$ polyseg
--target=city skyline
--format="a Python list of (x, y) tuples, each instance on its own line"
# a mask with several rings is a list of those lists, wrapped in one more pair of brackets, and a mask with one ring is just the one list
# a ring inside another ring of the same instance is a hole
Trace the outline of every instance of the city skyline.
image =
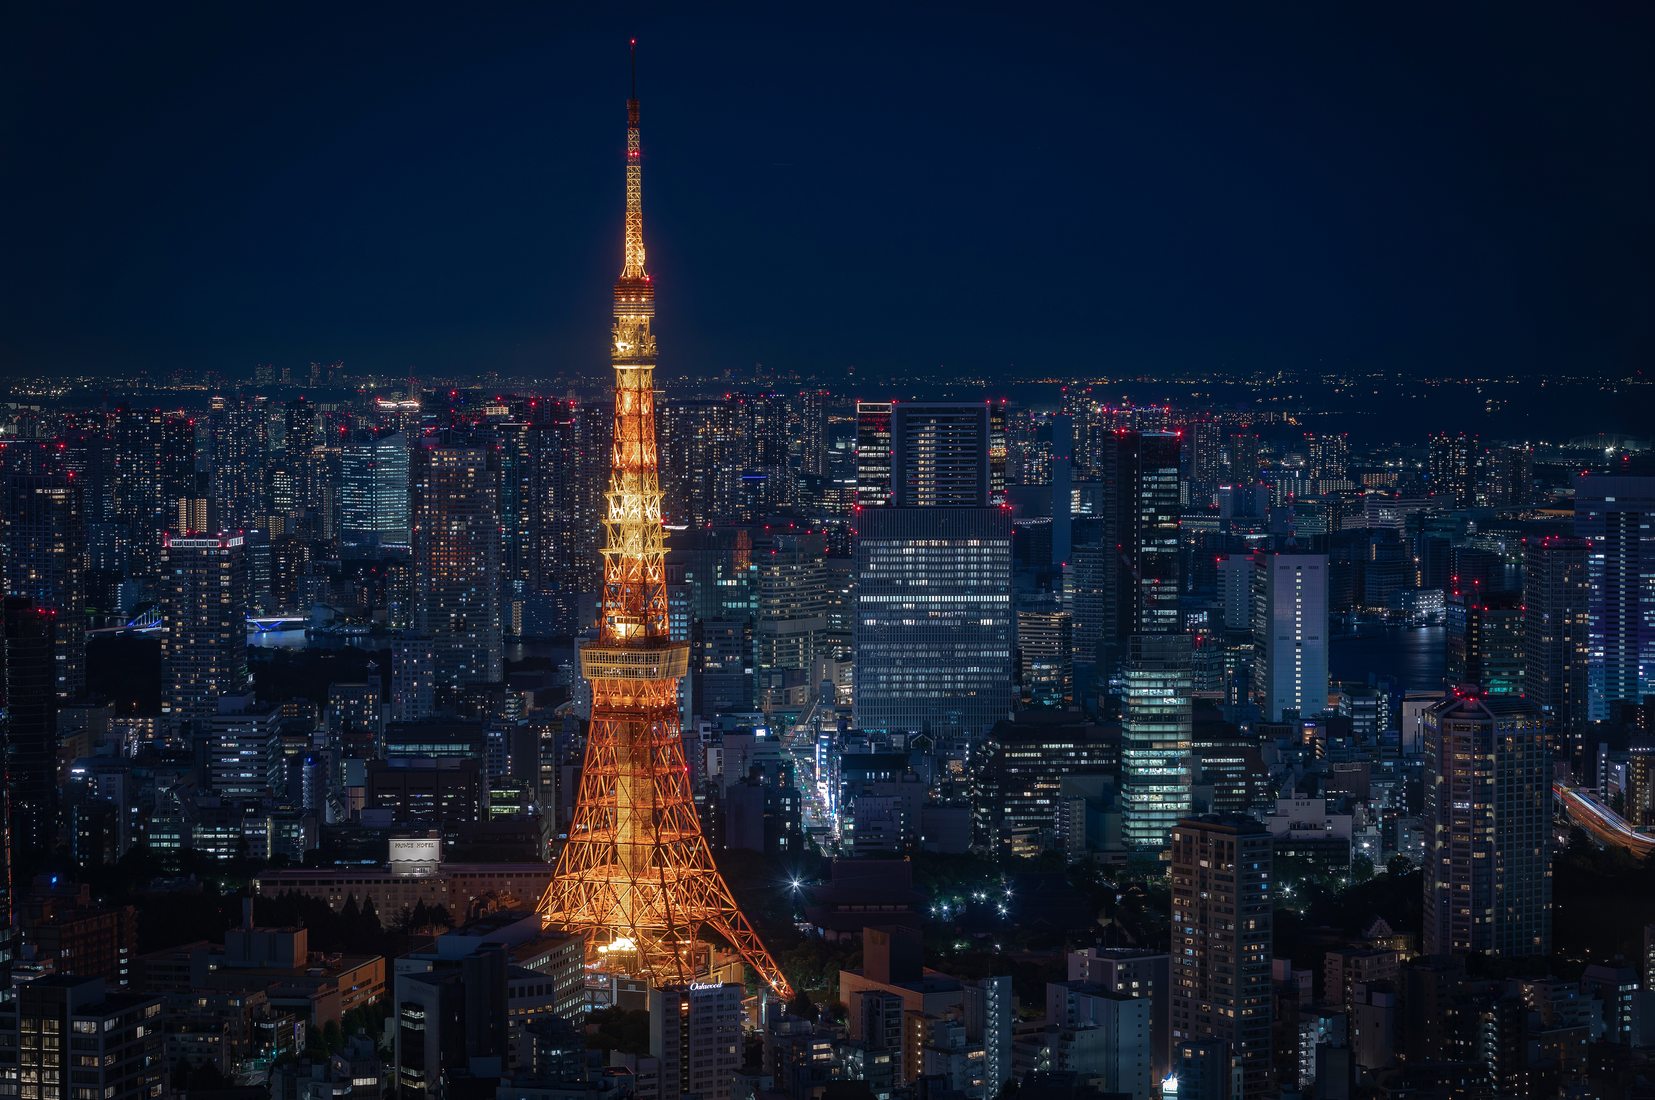
[[(1107, 180), (1073, 95), (1059, 118), (1001, 126), (1043, 93), (1108, 85), (1087, 54), (1101, 28), (1176, 29), (1185, 47), (1233, 22), (1146, 13), (1090, 15), (1042, 60), (1005, 67), (1043, 16), (956, 10), (907, 61), (905, 87), (975, 73), (974, 94), (1037, 73), (957, 128), (971, 95), (866, 119), (881, 76), (845, 76), (743, 159), (733, 80), (761, 74), (746, 120), (773, 118), (848, 32), (830, 29), (752, 74), (682, 67), (728, 17), (648, 17), (679, 57), (659, 71), (633, 38), (623, 145), (571, 124), (569, 177), (520, 210), (475, 206), (472, 219), (574, 227), (535, 285), (480, 262), (503, 238), (412, 236), (385, 295), (443, 263), (450, 274), (405, 301), (418, 316), (353, 315), (347, 328), (488, 358), (514, 336), (502, 283), (530, 296), (560, 281), (600, 220), (609, 246), (539, 318), (544, 349), (564, 340), (560, 308), (609, 333), (609, 368), (385, 370), (352, 355), (0, 381), (0, 1100), (578, 1100), (1388, 1100), (1655, 1096), (1655, 468), (1641, 366), (1534, 376), (1552, 333), (1592, 324), (1634, 280), (1547, 263), (1505, 218), (1530, 203), (1569, 224), (1568, 202), (1537, 178), (1482, 205), (1483, 252), (1450, 232), (1437, 254), (1523, 261), (1450, 301), (1464, 264), (1362, 298), (1361, 316), (1419, 351), (1488, 327), (1490, 302), (1575, 278), (1529, 325), (1532, 347), (1496, 368), (1255, 367), (1225, 379), (1166, 359), (1137, 374), (1110, 358), (1166, 319), (1141, 308), (1127, 328), (1092, 327), (1133, 303), (1085, 263), (1103, 211), (1019, 201), (1015, 180), (1060, 181), (1096, 204), (1151, 177)], [(419, 12), (381, 31), (389, 52), (305, 86), (305, 103), (397, 73), (365, 114), (347, 96), (299, 145), (378, 116), (403, 132), (433, 118), (460, 119), (501, 81), (584, 80), (570, 101), (620, 133), (625, 38), (577, 21), (550, 39), (594, 48), (556, 73), (464, 64), (496, 31), (472, 20), (421, 55)], [(1185, 338), (1264, 327), (1358, 290), (1311, 268), (1284, 274), (1306, 243), (1288, 236), (1236, 294), (1234, 243), (1270, 231), (1266, 218), (1230, 239), (1177, 238), (1211, 270), (1181, 298), (1148, 281), (1132, 292), (1194, 319)], [(857, 162), (980, 170), (882, 182), (933, 196), (899, 233), (864, 209), (872, 183), (812, 220), (764, 165), (827, 116), (862, 133)], [(810, 365), (884, 329), (887, 362), (962, 346), (987, 361), (1014, 331), (1034, 367), (934, 376)], [(479, 155), (386, 195), (357, 244), (446, 182), (508, 189), (535, 178), (488, 179), (490, 149), (524, 116), (505, 110), (466, 134)], [(1267, 82), (1278, 91), (1352, 53), (1341, 34), (1376, 17), (1275, 12), (1245, 24), (1214, 58), (1288, 23), (1318, 48)], [(1277, 141), (1375, 75), (1358, 65), (1319, 78), (1326, 100), (1266, 103), (1252, 167), (1283, 164)], [(186, 278), (166, 285), (202, 324), (151, 314), (163, 335), (262, 337), (257, 320)], [(277, 286), (306, 233), (273, 247), (255, 313), (294, 307), (359, 271), (347, 254), (308, 284)], [(204, 12), (152, 59), (257, 22), (241, 59), (281, 48), (281, 16)], [(1208, 224), (1258, 197), (1214, 192), (1240, 175), (1168, 193), (1133, 226), (1141, 245), (1188, 199)], [(739, 187), (686, 207), (723, 178), (761, 189), (742, 216), (772, 230), (757, 267), (739, 233), (703, 248)], [(794, 359), (694, 373), (710, 349), (780, 335)], [(1388, 254), (1329, 221), (1326, 255), (1350, 268), (1422, 253), (1405, 234)], [(1447, 123), (1488, 106), (1488, 92), (1422, 83), (1410, 93)], [(109, 118), (208, 83), (212, 69), (144, 80)], [(1185, 73), (1201, 52), (1162, 44), (1109, 78)], [(178, 255), (223, 231), (223, 208), (179, 213)], [(788, 11), (694, 56), (709, 62), (809, 17)], [(266, 150), (295, 101), (209, 151)], [(338, 157), (335, 209), (387, 132)], [(1410, 46), (1371, 35), (1365, 60), (1432, 55), (1452, 34)], [(269, 184), (201, 180), (229, 206), (267, 203)], [(348, 51), (362, 30), (349, 10), (306, 49)], [(532, 13), (496, 60), (542, 58)], [(59, 341), (119, 339), (127, 322), (108, 313)], [(1256, 81), (1202, 107), (1234, 118), (1265, 90)], [(1288, 343), (1357, 331), (1333, 308)], [(1614, 20), (1598, 16), (1548, 38), (1567, 50)], [(831, 273), (870, 248), (903, 270)], [(436, 116), (408, 104), (412, 85), (451, 93)], [(1389, 133), (1400, 116), (1382, 111), (1339, 142)], [(106, 194), (86, 206), (89, 227), (126, 216)], [(706, 308), (746, 279), (740, 319)], [(915, 143), (892, 160), (879, 137), (904, 124)], [(604, 197), (582, 193), (586, 160), (605, 167)], [(1018, 143), (1045, 155), (1012, 166), (994, 158)], [(1462, 170), (1431, 192), (1445, 202), (1472, 179)], [(1407, 194), (1369, 210), (1375, 235)], [(876, 307), (900, 284), (900, 325)], [(684, 339), (688, 370), (657, 371)], [(158, 227), (187, 193), (152, 204)], [(654, 159), (657, 101), (670, 137)]]

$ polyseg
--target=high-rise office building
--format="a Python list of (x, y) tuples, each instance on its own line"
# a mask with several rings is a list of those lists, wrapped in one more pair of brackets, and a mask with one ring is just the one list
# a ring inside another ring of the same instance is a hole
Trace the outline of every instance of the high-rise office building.
[(1611, 704), (1619, 700), (1636, 701), (1655, 693), (1655, 540), (1655, 476), (1607, 476), (1588, 474), (1577, 479), (1574, 498), (1575, 534), (1590, 541), (1588, 560), (1588, 720), (1607, 720)]
[[(153, 576), (159, 564), (160, 533), (167, 525), (168, 506), (164, 493), (170, 417), (159, 410), (121, 406), (111, 416), (114, 471), (112, 488), (114, 515), (125, 527), (127, 571), (130, 575)], [(190, 442), (190, 456), (193, 464), (193, 431)]]
[(282, 411), (283, 429), (281, 465), (290, 476), (293, 487), (293, 517), (301, 522), (314, 521), (321, 511), (327, 472), (323, 454), (323, 444), (319, 411), (315, 405), (301, 395), (289, 402)]
[(855, 722), (869, 730), (950, 732), (981, 736), (1011, 712), (1014, 688), (1011, 594), (1011, 527), (1009, 513), (1000, 508), (864, 508), (856, 521)]
[(163, 414), (162, 418), (159, 463), (159, 514), (156, 521), (157, 527), (147, 536), (154, 542), (158, 561), (161, 531), (165, 530), (168, 518), (174, 509), (177, 500), (184, 496), (195, 495), (205, 483), (197, 467), (197, 423), (195, 417), (180, 411)]
[(1004, 402), (859, 402), (858, 407), (858, 476), (857, 505), (863, 507), (890, 505), (909, 507), (985, 507), (1005, 503), (1007, 444), (1006, 414)]
[(1480, 443), (1476, 435), (1438, 433), (1429, 439), (1427, 472), (1429, 493), (1450, 508), (1470, 508), (1476, 506), (1482, 466), (1482, 452)]
[(1058, 847), (1065, 805), (1060, 789), (1065, 776), (1114, 773), (1119, 765), (1120, 744), (1076, 711), (1039, 710), (1020, 713), (1017, 718), (997, 723), (971, 759), (971, 800), (975, 848), (993, 858), (1032, 858)]
[(0, 515), (5, 593), (30, 598), (37, 607), (50, 609), (56, 617), (56, 689), (65, 698), (79, 694), (85, 685), (86, 609), (86, 537), (80, 483), (71, 473), (31, 475), (13, 474), (4, 481), (4, 513)]
[(742, 1064), (742, 1003), (746, 990), (738, 983), (700, 983), (652, 988), (649, 993), (650, 1055), (659, 1060), (663, 1095), (700, 1097), (704, 1100), (728, 1100), (733, 1095), (734, 1079)]
[(1073, 668), (1074, 658), (1072, 617), (1068, 611), (1031, 609), (1017, 611), (1018, 683), (1021, 700), (1025, 705), (1067, 707), (1073, 702)]
[(581, 596), (597, 592), (601, 565), (589, 534), (599, 522), (607, 481), (611, 424), (597, 405), (584, 405), (574, 401), (537, 399), (531, 403), (523, 442), (522, 468), (516, 473), (521, 499), (517, 515), (519, 572), (527, 591), (541, 603), (545, 621), (529, 631), (570, 635), (584, 625), (580, 622)]
[(218, 696), (243, 694), (248, 685), (246, 622), (250, 600), (246, 540), (240, 533), (209, 536), (171, 535), (164, 538), (161, 561), (160, 605), (162, 621), (163, 711), (178, 718), (206, 717), (216, 713)]
[(1261, 465), (1261, 443), (1259, 435), (1248, 427), (1226, 434), (1221, 467), (1221, 483), (1238, 488), (1251, 488), (1259, 483)]
[(1107, 524), (1101, 516), (1076, 517), (1071, 528), (1072, 545), (1064, 578), (1066, 599), (1073, 615), (1073, 636), (1077, 689), (1083, 696), (1090, 695), (1092, 677), (1104, 652), (1104, 642), (1114, 637), (1115, 624), (1114, 569), (1112, 560), (1115, 556), (1113, 543), (1107, 541)]
[(893, 413), (895, 402), (857, 402), (856, 437), (856, 479), (855, 502), (858, 508), (885, 506), (891, 503), (893, 487), (892, 449)]
[(1174, 1045), (1201, 1040), (1222, 1040), (1241, 1069), (1242, 1093), (1233, 1100), (1252, 1100), (1270, 1095), (1273, 1004), (1272, 972), (1273, 932), (1272, 837), (1259, 822), (1241, 815), (1211, 815), (1180, 821), (1172, 833), (1171, 1040)]
[(827, 389), (817, 388), (800, 392), (798, 396), (798, 416), (801, 472), (810, 476), (822, 477), (828, 475), (828, 409), (834, 402), (833, 394)]
[(891, 428), (892, 472), (892, 504), (901, 507), (985, 507), (991, 503), (991, 451), (990, 406), (980, 403), (948, 403), (906, 402), (893, 405)]
[(1588, 704), (1588, 634), (1590, 595), (1588, 574), (1591, 546), (1585, 539), (1551, 536), (1525, 540), (1523, 593), (1524, 695), (1541, 710), (1551, 731), (1554, 747), (1570, 746), (1585, 724)]
[(753, 559), (754, 600), (753, 663), (757, 700), (763, 710), (808, 706), (819, 684), (818, 659), (824, 646), (830, 593), (823, 535), (796, 531), (773, 531), (758, 538)]
[(346, 443), (341, 453), (340, 521), (340, 540), (348, 547), (406, 547), (410, 542), (409, 459), (407, 438), (399, 433), (383, 435), (359, 433)]
[(1179, 563), (1181, 499), (1180, 480), (1180, 438), (1173, 432), (1120, 431), (1099, 437), (1105, 493), (1100, 537), (1103, 548), (1105, 620), (1102, 642), (1105, 665), (1118, 664), (1130, 635), (1177, 632), (1181, 627), (1178, 608), (1180, 588)]
[(218, 524), (227, 530), (262, 526), (267, 512), (268, 412), (264, 398), (237, 395), (232, 397), (215, 396), (211, 400), (208, 423), (210, 495)]
[(1217, 588), (1217, 607), (1222, 626), (1227, 630), (1252, 632), (1253, 624), (1253, 571), (1256, 560), (1252, 553), (1230, 553), (1221, 556), (1216, 560), (1215, 576)]
[(1191, 638), (1182, 634), (1145, 634), (1131, 637), (1123, 673), (1124, 691), (1121, 744), (1120, 795), (1123, 840), (1129, 851), (1164, 853), (1171, 829), (1191, 808), (1192, 783), (1190, 749), (1193, 730), (1193, 683)]
[(1470, 590), (1452, 593), (1446, 604), (1447, 619), (1446, 676), (1448, 685), (1473, 684), (1494, 695), (1520, 695), (1525, 693), (1524, 677), (1525, 661), (1524, 612), (1520, 594), (1509, 592), (1486, 592), (1479, 585)]
[(662, 471), (664, 517), (670, 525), (695, 529), (738, 521), (742, 507), (742, 477), (747, 464), (748, 441), (743, 438), (738, 405), (729, 398), (677, 398), (661, 401), (658, 410), (661, 449), (674, 458)]
[(1532, 448), (1526, 444), (1509, 444), (1493, 448), (1486, 456), (1484, 487), (1482, 491), (1483, 503), (1493, 508), (1520, 509), (1529, 507), (1533, 501)]
[(1306, 433), (1306, 477), (1312, 482), (1339, 482), (1347, 479), (1349, 471), (1349, 438), (1347, 433)]
[(1254, 695), (1267, 721), (1280, 721), (1289, 710), (1307, 717), (1326, 710), (1328, 694), (1328, 562), (1326, 554), (1283, 554), (1260, 552), (1254, 555), (1251, 572)]
[(0, 678), (0, 726), (4, 735), (7, 793), (10, 803), (11, 850), (7, 854), (8, 860), (22, 851), (34, 854), (49, 852), (55, 844), (59, 785), (55, 642), (56, 627), (61, 616), (20, 596), (7, 596), (3, 602), (3, 635), (0, 639), (3, 674)]
[(793, 499), (793, 477), (789, 459), (792, 404), (787, 395), (767, 390), (731, 394), (729, 400), (733, 407), (733, 421), (742, 444), (739, 469), (740, 475), (736, 518), (743, 522), (754, 523), (787, 507)]
[(1424, 717), (1425, 912), (1423, 946), (1426, 955), (1473, 953), (1504, 957), (1548, 956), (1551, 949), (1552, 875), (1551, 776), (1544, 721), (1536, 709), (1521, 699), (1460, 690), (1427, 710)]
[(498, 462), (496, 452), (484, 443), (427, 435), (412, 447), (410, 470), (413, 527), (411, 540), (415, 584), (413, 618), (414, 632), (431, 640), (438, 686), (452, 688), (468, 683), (500, 681), (503, 670), (501, 543), (498, 504)]

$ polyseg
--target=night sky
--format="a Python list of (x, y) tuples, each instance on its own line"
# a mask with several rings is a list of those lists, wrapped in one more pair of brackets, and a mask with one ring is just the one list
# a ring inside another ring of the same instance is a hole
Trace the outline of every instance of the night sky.
[(550, 372), (606, 363), (608, 292), (620, 262), (627, 36), (639, 37), (647, 235), (664, 369), (709, 375), (754, 364), (828, 374), (968, 375), (1049, 365), (1053, 374), (1300, 368), (1573, 373), (1644, 368), (1655, 358), (1655, 141), (1655, 5), (1212, 4), (1093, 9), (773, 5), (759, 8), (510, 6), (236, 5), (13, 5), (0, 39), (1, 371), (32, 376), (81, 371), (225, 370), (341, 359), (353, 370)]

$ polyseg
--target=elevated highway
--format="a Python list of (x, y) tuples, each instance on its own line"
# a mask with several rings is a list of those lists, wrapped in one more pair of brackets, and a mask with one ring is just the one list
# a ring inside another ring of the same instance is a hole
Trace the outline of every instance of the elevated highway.
[(1655, 852), (1655, 837), (1637, 831), (1623, 818), (1601, 802), (1588, 790), (1557, 783), (1553, 785), (1553, 791), (1570, 820), (1602, 843), (1622, 848), (1638, 856), (1647, 856)]

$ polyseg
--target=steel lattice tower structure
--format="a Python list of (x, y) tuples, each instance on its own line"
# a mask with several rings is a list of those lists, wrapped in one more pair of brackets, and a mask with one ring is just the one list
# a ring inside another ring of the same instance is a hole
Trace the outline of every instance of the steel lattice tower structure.
[(569, 836), (539, 910), (544, 923), (586, 936), (589, 965), (663, 983), (689, 981), (705, 972), (709, 949), (697, 936), (706, 925), (730, 942), (778, 996), (791, 998), (790, 985), (738, 907), (714, 862), (693, 802), (678, 715), (677, 682), (687, 673), (688, 645), (669, 640), (664, 535), (654, 407), (654, 286), (645, 268), (641, 202), (641, 159), (634, 41), (632, 95), (628, 102), (624, 266), (614, 291), (613, 363), (615, 402), (611, 470), (605, 501), (602, 588), (597, 640), (581, 649), (582, 670), (592, 688), (592, 710), (581, 781)]

